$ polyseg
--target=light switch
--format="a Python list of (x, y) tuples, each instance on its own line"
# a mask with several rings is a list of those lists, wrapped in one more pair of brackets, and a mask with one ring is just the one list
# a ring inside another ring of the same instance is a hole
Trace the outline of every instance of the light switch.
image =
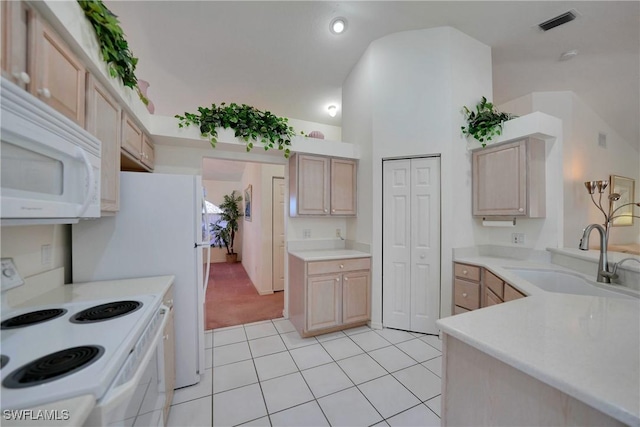
[(24, 284), (24, 282), (16, 268), (12, 258), (1, 258), (1, 290), (4, 291)]

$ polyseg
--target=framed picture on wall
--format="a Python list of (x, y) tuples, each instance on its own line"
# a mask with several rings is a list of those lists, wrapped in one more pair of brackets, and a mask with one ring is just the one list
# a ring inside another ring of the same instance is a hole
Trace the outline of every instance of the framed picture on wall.
[(619, 200), (615, 201), (613, 207), (614, 210), (624, 205), (628, 205), (619, 209), (613, 216), (617, 217), (613, 219), (613, 226), (632, 226), (634, 221), (633, 212), (633, 205), (630, 204), (635, 202), (634, 198), (635, 192), (635, 179), (614, 175), (610, 175), (610, 194), (616, 193), (620, 195)]
[(248, 186), (244, 191), (244, 195), (245, 207), (244, 216), (246, 221), (251, 221), (252, 207), (252, 185), (248, 185)]

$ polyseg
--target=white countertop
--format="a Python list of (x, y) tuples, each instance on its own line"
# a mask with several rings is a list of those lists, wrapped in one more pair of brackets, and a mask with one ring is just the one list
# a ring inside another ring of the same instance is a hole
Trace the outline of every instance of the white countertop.
[(323, 249), (321, 250), (305, 250), (289, 251), (289, 254), (301, 259), (306, 262), (311, 261), (336, 260), (336, 259), (365, 258), (371, 257), (371, 254), (357, 250), (341, 249)]
[[(142, 278), (104, 281), (69, 284), (61, 286), (21, 303), (8, 306), (12, 308), (19, 308), (105, 299), (131, 297), (139, 295), (152, 295), (156, 297), (154, 301), (159, 306), (165, 293), (174, 282), (174, 275)], [(33, 408), (27, 408), (33, 414), (26, 417), (36, 417), (42, 411), (58, 411), (49, 413), (57, 413), (60, 419), (56, 421), (47, 421), (47, 425), (64, 426), (81, 426), (91, 412), (96, 402), (94, 396), (85, 395), (61, 401), (53, 402)], [(3, 419), (2, 424), (9, 426), (43, 425), (42, 419), (26, 420), (20, 421)], [(68, 420), (64, 415), (63, 410), (68, 411)]]
[(509, 266), (567, 270), (552, 264), (543, 264), (489, 257), (459, 257), (454, 261), (484, 266), (530, 296), (526, 298), (441, 319), (437, 322), (442, 331), (575, 398), (626, 424), (640, 425), (640, 300), (551, 293), (540, 289), (503, 268)]
[(130, 297), (138, 295), (154, 295), (161, 299), (164, 294), (174, 282), (174, 276), (169, 275), (167, 276), (162, 276), (128, 279), (77, 283), (60, 286), (50, 291), (30, 299), (23, 303), (17, 304), (10, 308), (21, 308), (40, 305), (51, 304), (59, 304), (113, 298), (117, 298)]

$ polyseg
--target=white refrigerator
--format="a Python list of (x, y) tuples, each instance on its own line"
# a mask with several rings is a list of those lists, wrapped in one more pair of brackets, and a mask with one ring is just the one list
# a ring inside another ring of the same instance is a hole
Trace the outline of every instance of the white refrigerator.
[(204, 305), (209, 266), (210, 236), (201, 177), (189, 175), (120, 172), (120, 210), (115, 216), (80, 222), (72, 226), (72, 272), (74, 282), (105, 280), (164, 275), (174, 275), (174, 308), (176, 363), (176, 388), (188, 386), (199, 382), (205, 368), (204, 345)]

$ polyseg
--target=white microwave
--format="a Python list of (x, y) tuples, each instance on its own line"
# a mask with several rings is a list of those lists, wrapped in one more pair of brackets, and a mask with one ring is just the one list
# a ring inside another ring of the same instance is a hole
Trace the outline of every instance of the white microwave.
[(100, 216), (100, 187), (101, 143), (97, 138), (63, 115), (8, 80), (2, 77), (0, 101), (1, 106), (0, 151), (1, 162), (0, 193), (0, 215), (3, 225), (36, 223), (75, 223), (81, 218), (95, 218)]

